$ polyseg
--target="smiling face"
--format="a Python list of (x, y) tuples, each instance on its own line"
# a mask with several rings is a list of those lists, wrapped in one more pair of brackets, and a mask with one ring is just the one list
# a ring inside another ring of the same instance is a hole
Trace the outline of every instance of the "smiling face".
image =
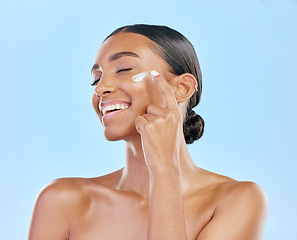
[(95, 92), (92, 99), (93, 106), (104, 128), (104, 134), (107, 140), (113, 141), (122, 139), (127, 140), (134, 137), (140, 137), (135, 128), (135, 118), (146, 113), (147, 106), (150, 104), (155, 104), (160, 106), (164, 106), (164, 102), (158, 86), (151, 79), (150, 71), (155, 70), (159, 72), (161, 76), (168, 80), (175, 76), (169, 72), (169, 67), (163, 59), (152, 50), (152, 46), (153, 42), (144, 36), (134, 33), (120, 32), (107, 39), (101, 46), (98, 51), (92, 71), (94, 82)]

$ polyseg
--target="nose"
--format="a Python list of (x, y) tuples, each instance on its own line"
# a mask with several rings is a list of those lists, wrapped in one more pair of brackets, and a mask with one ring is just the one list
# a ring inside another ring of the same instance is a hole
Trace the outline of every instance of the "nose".
[(107, 96), (107, 95), (112, 93), (116, 91), (116, 87), (115, 86), (113, 83), (113, 81), (109, 80), (109, 81), (105, 78), (106, 79), (101, 78), (95, 89), (95, 92), (97, 96), (102, 98), (103, 97)]

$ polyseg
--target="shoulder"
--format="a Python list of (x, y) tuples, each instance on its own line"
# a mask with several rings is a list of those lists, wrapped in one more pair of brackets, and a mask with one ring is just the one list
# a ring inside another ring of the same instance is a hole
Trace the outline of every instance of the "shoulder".
[[(54, 212), (60, 211), (61, 213), (65, 213), (65, 216), (72, 216), (79, 213), (79, 211), (83, 211), (90, 203), (90, 197), (87, 191), (87, 179), (77, 178), (63, 178), (57, 179), (52, 181), (45, 186), (40, 192), (37, 199), (36, 204), (37, 209), (51, 209), (56, 211)], [(75, 209), (75, 211), (72, 210)]]
[(83, 179), (72, 179), (58, 179), (51, 182), (42, 189), (39, 194), (36, 201), (32, 216), (29, 234), (29, 240), (42, 239), (46, 240), (49, 239), (66, 239), (70, 231), (70, 227), (73, 223), (73, 219), (78, 218), (80, 219), (89, 207), (90, 203), (90, 198), (86, 190), (86, 184)]
[(122, 170), (109, 174), (94, 178), (64, 178), (56, 179), (47, 184), (40, 192), (37, 199), (37, 203), (44, 205), (58, 205), (55, 207), (62, 207), (66, 212), (68, 208), (73, 213), (73, 209), (80, 209), (80, 211), (86, 210), (89, 206), (93, 197), (95, 196), (99, 197), (108, 194), (115, 189), (120, 179)]
[(52, 196), (67, 198), (67, 197), (68, 196), (63, 193), (73, 194), (82, 193), (84, 189), (84, 183), (85, 179), (79, 178), (59, 178), (61, 179), (56, 179), (50, 182), (41, 190), (39, 194), (39, 198), (45, 195), (48, 197), (49, 196), (54, 197)]
[(268, 210), (268, 202), (267, 197), (263, 189), (258, 184), (251, 182), (239, 182), (234, 180), (229, 182), (221, 183), (216, 187), (215, 191), (218, 197), (217, 203), (210, 221), (200, 234), (198, 239), (243, 239), (254, 240), (262, 239), (264, 229)]
[(235, 217), (235, 212), (244, 216), (257, 217), (265, 219), (268, 211), (268, 199), (266, 194), (262, 187), (257, 184), (253, 182), (245, 181), (238, 181), (228, 177), (210, 172), (206, 171), (203, 171), (204, 177), (203, 182), (206, 183), (206, 187), (212, 194), (209, 195), (214, 203), (214, 214), (217, 216), (221, 214), (226, 215), (233, 214)]
[(222, 201), (226, 204), (233, 202), (245, 203), (251, 205), (256, 205), (267, 208), (268, 202), (267, 196), (265, 192), (262, 187), (257, 184), (253, 182), (241, 181), (243, 182), (237, 181), (233, 181), (222, 184), (221, 184), (220, 188), (223, 193), (223, 197)]
[(238, 181), (228, 177), (204, 170), (203, 171), (204, 176), (203, 181), (205, 183), (206, 189), (212, 190), (213, 194), (217, 197), (219, 205), (223, 204), (227, 204), (234, 201), (241, 202), (248, 201), (248, 202), (266, 206), (268, 202), (266, 194), (262, 187), (257, 184), (253, 182), (245, 181)]
[(236, 224), (239, 228), (244, 229), (248, 229), (247, 226), (251, 226), (252, 231), (250, 233), (262, 235), (264, 228), (268, 212), (268, 199), (266, 194), (264, 190), (257, 184), (253, 182), (239, 182), (235, 181), (223, 184), (222, 183), (221, 189), (223, 193), (219, 203), (215, 211), (214, 218), (223, 219), (227, 218), (232, 224)]

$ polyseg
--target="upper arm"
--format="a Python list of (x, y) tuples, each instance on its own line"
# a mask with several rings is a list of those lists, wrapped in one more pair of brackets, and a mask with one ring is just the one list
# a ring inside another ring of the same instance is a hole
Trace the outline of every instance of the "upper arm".
[(236, 186), (231, 188), (227, 195), (218, 206), (212, 219), (205, 227), (198, 236), (197, 240), (239, 240), (258, 240), (262, 239), (264, 229), (267, 215), (268, 207), (267, 198), (265, 192), (257, 184), (249, 182), (244, 182), (240, 183), (236, 183)]
[(74, 212), (72, 210), (74, 206), (73, 197), (75, 193), (72, 186), (66, 181), (61, 179), (53, 182), (43, 189), (40, 193), (36, 201), (35, 206), (33, 212), (29, 234), (29, 240), (50, 240), (54, 239), (59, 240), (63, 240), (68, 239), (70, 225), (70, 221), (73, 216)]

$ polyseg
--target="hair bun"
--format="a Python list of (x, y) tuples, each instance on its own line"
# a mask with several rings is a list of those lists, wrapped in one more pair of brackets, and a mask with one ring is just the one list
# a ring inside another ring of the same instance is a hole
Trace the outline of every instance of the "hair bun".
[(204, 125), (205, 125), (204, 121), (201, 116), (196, 114), (194, 110), (192, 110), (186, 114), (186, 117), (183, 124), (183, 129), (185, 140), (187, 144), (191, 144), (195, 141), (202, 137), (204, 130)]

